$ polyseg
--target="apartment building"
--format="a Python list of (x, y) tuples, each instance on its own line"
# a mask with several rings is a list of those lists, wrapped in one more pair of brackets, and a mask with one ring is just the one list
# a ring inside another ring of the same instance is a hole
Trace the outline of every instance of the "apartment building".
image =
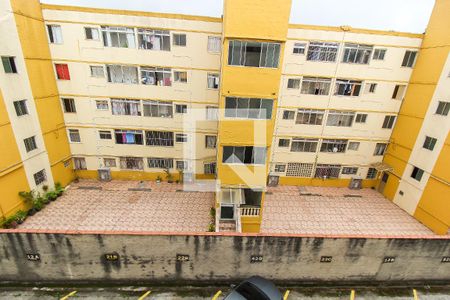
[[(13, 0), (1, 4), (0, 8), (7, 21), (0, 31), (12, 42), (0, 45), (4, 70), (0, 76), (5, 112), (3, 129), (14, 147), (3, 148), (5, 160), (0, 185), (15, 181), (19, 190), (34, 189), (58, 181), (66, 184), (74, 178), (97, 178), (100, 170), (106, 170), (115, 179), (155, 180), (170, 171), (177, 180), (181, 174), (192, 179), (217, 179), (218, 228), (230, 226), (237, 231), (258, 232), (267, 184), (374, 187), (438, 233), (445, 233), (449, 226), (450, 216), (438, 212), (448, 205), (448, 200), (435, 200), (438, 194), (448, 190), (448, 173), (443, 167), (448, 161), (449, 102), (448, 85), (448, 28), (444, 14), (449, 5), (449, 0), (438, 0), (426, 34), (418, 34), (336, 27), (289, 24), (291, 1), (225, 0), (223, 18), (218, 18), (40, 4), (36, 1)], [(409, 183), (412, 165), (428, 174), (420, 184)], [(432, 147), (433, 157), (412, 151), (414, 143)], [(1, 214), (9, 215), (20, 202), (15, 193), (11, 194), (11, 204)], [(429, 99), (429, 105), (420, 104), (421, 112), (414, 111), (419, 96)], [(18, 165), (21, 174), (11, 177), (16, 170), (10, 165)], [(429, 65), (433, 65), (433, 81), (429, 77)], [(429, 82), (437, 88), (433, 97)], [(429, 200), (422, 201), (417, 189)], [(45, 174), (44, 180), (37, 174), (43, 170)], [(422, 207), (431, 201), (432, 209)], [(410, 124), (417, 131), (409, 133)], [(440, 61), (433, 60), (438, 53)]]

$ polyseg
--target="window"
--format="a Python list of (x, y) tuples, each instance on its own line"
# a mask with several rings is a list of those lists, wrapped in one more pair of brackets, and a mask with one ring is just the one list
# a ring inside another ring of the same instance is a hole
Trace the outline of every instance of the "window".
[(56, 71), (57, 75), (57, 79), (62, 80), (70, 80), (70, 75), (69, 71), (68, 66), (67, 64), (55, 64)]
[(388, 115), (386, 116), (385, 117), (385, 118), (383, 122), (382, 128), (385, 129), (390, 129), (392, 128), (396, 118), (396, 116)]
[(273, 100), (269, 99), (249, 98), (226, 97), (225, 102), (225, 117), (235, 118), (252, 119), (271, 119), (272, 113)]
[(293, 54), (305, 54), (306, 43), (294, 43), (293, 52)]
[(207, 135), (205, 137), (205, 148), (214, 149), (216, 148), (217, 136), (213, 136)]
[(151, 117), (172, 118), (173, 116), (173, 106), (172, 102), (154, 101), (155, 100), (148, 101), (144, 100), (143, 102), (143, 106), (144, 116)]
[(167, 86), (171, 86), (171, 69), (169, 68), (165, 68), (145, 67), (141, 67), (140, 69), (141, 79), (141, 83), (147, 85)]
[(385, 56), (387, 50), (385, 49), (375, 49), (374, 52), (373, 56), (373, 60), (384, 60)]
[(170, 32), (165, 30), (159, 30), (145, 29), (137, 28), (138, 40), (138, 45), (139, 49), (153, 50), (158, 51), (170, 51)]
[(208, 163), (204, 163), (204, 174), (215, 174), (216, 172), (216, 162), (212, 162)]
[(62, 98), (62, 100), (65, 114), (66, 113), (76, 113), (76, 108), (75, 103), (73, 98)]
[(349, 142), (348, 146), (348, 150), (357, 151), (359, 148), (360, 142)]
[(314, 177), (319, 178), (338, 178), (341, 170), (341, 165), (323, 164), (317, 164), (315, 173)]
[(116, 65), (107, 65), (106, 68), (107, 70), (108, 82), (115, 83), (117, 83), (138, 84), (138, 71), (137, 67), (130, 66)]
[(417, 167), (414, 167), (412, 173), (411, 172), (411, 177), (420, 182), (421, 179), (424, 173), (424, 170), (421, 169)]
[(355, 113), (354, 112), (336, 111), (329, 111), (326, 125), (329, 126), (350, 127), (352, 126), (355, 115)]
[(151, 146), (159, 146), (170, 147), (174, 146), (174, 134), (173, 132), (161, 131), (146, 131), (145, 133), (146, 141), (146, 145)]
[(26, 104), (26, 100), (18, 100), (20, 101), (15, 101), (13, 102), (14, 106), (17, 116), (27, 115), (28, 113), (27, 105)]
[(433, 137), (426, 136), (425, 139), (423, 146), (423, 148), (427, 149), (432, 151), (434, 148), (437, 141), (437, 139), (435, 138), (431, 138)]
[(298, 109), (296, 120), (296, 124), (319, 125), (321, 125), (323, 120), (324, 112), (323, 110), (322, 110)]
[(227, 164), (231, 163), (242, 164), (260, 164), (264, 165), (266, 157), (266, 147), (259, 147), (247, 146), (243, 147), (233, 146), (223, 146), (223, 158), (222, 162)]
[(221, 37), (213, 36), (208, 36), (208, 48), (207, 46), (208, 52), (219, 53), (221, 50)]
[(313, 42), (310, 42), (309, 44), (307, 56), (307, 60), (310, 61), (318, 61), (335, 62), (336, 60), (339, 44), (337, 43), (314, 42)]
[(47, 25), (48, 34), (50, 42), (51, 43), (57, 44), (61, 44), (63, 43), (61, 27), (60, 25)]
[(209, 120), (218, 120), (218, 108), (213, 106), (206, 106), (206, 119)]
[(301, 94), (318, 95), (328, 95), (330, 90), (331, 83), (331, 79), (329, 78), (304, 77), (302, 82), (301, 93)]
[(90, 66), (91, 77), (99, 77), (103, 78), (104, 76), (104, 70), (103, 66)]
[(175, 108), (176, 113), (178, 113), (182, 114), (187, 113), (187, 105), (183, 104), (177, 104), (176, 103)]
[(177, 46), (186, 46), (186, 34), (173, 34), (173, 44)]
[(417, 55), (417, 51), (412, 51), (406, 50), (401, 66), (404, 67), (413, 67)]
[(45, 169), (43, 169), (38, 172), (34, 174), (33, 173), (34, 180), (36, 185), (40, 185), (40, 184), (45, 182), (47, 180), (46, 173)]
[(375, 168), (369, 168), (366, 176), (366, 179), (375, 179), (377, 175), (378, 172), (377, 171)]
[(359, 96), (362, 84), (362, 82), (360, 81), (349, 80), (343, 79), (336, 79), (335, 91), (334, 95), (353, 96)]
[(290, 139), (279, 139), (278, 146), (281, 147), (289, 147), (290, 145)]
[(342, 174), (349, 175), (353, 175), (357, 174), (358, 168), (356, 167), (343, 167), (342, 170)]
[(176, 169), (179, 170), (187, 170), (188, 168), (188, 162), (184, 160), (177, 160), (176, 163)]
[(219, 74), (213, 73), (208, 73), (207, 76), (207, 85), (209, 89), (218, 89), (219, 85)]
[(115, 115), (124, 115), (137, 116), (141, 116), (141, 111), (140, 102), (139, 100), (117, 99), (111, 99), (111, 104), (112, 114)]
[(288, 79), (288, 81), (287, 88), (290, 89), (299, 89), (300, 87), (300, 79), (293, 79), (292, 78)]
[(103, 160), (104, 162), (104, 166), (107, 167), (114, 167), (118, 166), (116, 164), (116, 159), (114, 158), (105, 158)]
[(173, 168), (173, 159), (171, 158), (148, 158), (147, 160), (149, 169), (150, 168), (166, 169), (170, 169)]
[(187, 134), (176, 134), (175, 137), (175, 141), (179, 143), (182, 143), (187, 142)]
[(136, 170), (143, 170), (144, 168), (143, 160), (142, 158), (134, 157), (120, 157), (120, 167), (121, 169)]
[(142, 131), (138, 130), (116, 130), (118, 129), (114, 130), (116, 142), (116, 144), (131, 144), (142, 145), (143, 143), (143, 136)]
[(340, 139), (324, 139), (321, 145), (320, 152), (337, 153), (344, 153), (346, 150), (346, 148), (348, 140)]
[(367, 83), (366, 86), (366, 93), (375, 93), (377, 87), (377, 83)]
[(393, 92), (392, 99), (401, 100), (403, 99), (404, 93), (406, 89), (406, 85), (396, 85)]
[(15, 62), (15, 57), (4, 57), (2, 56), (1, 58), (5, 73), (17, 73), (17, 70)]
[(23, 140), (24, 142), (26, 151), (29, 152), (35, 149), (37, 149), (37, 145), (35, 140), (35, 136), (33, 136), (28, 138), (27, 138)]
[(101, 130), (99, 132), (99, 138), (105, 140), (110, 140), (112, 139), (112, 135), (111, 131), (107, 131)]
[(80, 134), (78, 129), (68, 129), (69, 135), (69, 141), (73, 143), (80, 143), (81, 141)]
[(286, 120), (293, 120), (295, 116), (295, 111), (285, 110), (283, 112), (283, 119)]
[(115, 27), (103, 26), (101, 28), (103, 39), (104, 46), (109, 47), (131, 48), (135, 48), (135, 37), (134, 28), (119, 27)]
[(108, 101), (106, 100), (96, 100), (96, 109), (101, 110), (108, 110), (109, 108)]
[(384, 155), (385, 152), (387, 148), (388, 144), (386, 143), (376, 143), (375, 149), (374, 152), (374, 154), (372, 155), (376, 156), (380, 156)]
[(87, 170), (87, 168), (85, 158), (81, 158), (75, 157), (73, 158), (74, 162), (74, 169), (77, 170)]
[(85, 36), (86, 40), (100, 40), (99, 32), (98, 28), (86, 27), (84, 28), (85, 32)]
[(187, 82), (187, 72), (185, 71), (174, 71), (174, 82), (178, 82), (185, 83)]
[(313, 164), (311, 163), (288, 163), (287, 166), (286, 174), (287, 176), (304, 177), (311, 177), (313, 170)]
[(291, 146), (291, 152), (316, 152), (318, 143), (318, 139), (295, 138), (294, 138), (292, 141)]
[(274, 172), (280, 173), (284, 173), (286, 170), (286, 165), (284, 164), (276, 164), (274, 168)]
[(366, 123), (367, 117), (369, 115), (365, 114), (357, 114), (355, 119), (355, 123)]
[(443, 115), (443, 116), (447, 116), (449, 112), (450, 108), (450, 102), (447, 102), (439, 101), (438, 106), (436, 112), (436, 114)]
[(357, 44), (345, 43), (344, 48), (344, 54), (342, 62), (346, 63), (367, 64), (369, 63), (369, 60), (372, 54), (373, 46)]
[(229, 42), (228, 63), (229, 65), (246, 66), (256, 67), (271, 68), (278, 68), (280, 52), (280, 43), (262, 43), (258, 42), (242, 41), (233, 40)]

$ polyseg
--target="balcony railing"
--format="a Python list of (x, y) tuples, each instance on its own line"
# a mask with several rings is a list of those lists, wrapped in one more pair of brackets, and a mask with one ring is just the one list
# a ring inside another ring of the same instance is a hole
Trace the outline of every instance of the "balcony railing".
[(241, 216), (243, 216), (258, 217), (260, 214), (260, 207), (258, 206), (241, 206), (240, 208), (240, 212)]

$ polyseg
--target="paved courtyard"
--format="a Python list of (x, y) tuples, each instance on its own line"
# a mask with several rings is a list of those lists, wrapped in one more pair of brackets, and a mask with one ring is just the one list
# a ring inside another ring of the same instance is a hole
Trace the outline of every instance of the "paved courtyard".
[(77, 183), (73, 183), (63, 196), (51, 203), (42, 210), (26, 220), (19, 228), (24, 229), (75, 230), (136, 231), (171, 232), (175, 231), (194, 232), (206, 232), (210, 221), (210, 209), (214, 204), (214, 194), (210, 192), (181, 192), (182, 185), (144, 181), (121, 181), (101, 182), (94, 180), (82, 180)]
[(265, 199), (261, 232), (267, 233), (298, 234), (352, 235), (391, 236), (435, 236), (435, 234), (404, 211), (376, 191), (371, 189), (352, 190), (347, 188), (318, 187), (279, 186), (270, 188)]

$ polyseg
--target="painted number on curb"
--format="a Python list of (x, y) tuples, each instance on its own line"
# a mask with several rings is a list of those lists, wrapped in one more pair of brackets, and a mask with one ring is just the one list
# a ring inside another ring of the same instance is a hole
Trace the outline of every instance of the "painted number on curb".
[(177, 254), (176, 256), (176, 260), (179, 261), (189, 261), (189, 255), (183, 254)]
[(322, 263), (331, 263), (332, 261), (332, 256), (321, 256), (320, 261)]
[(450, 256), (445, 256), (447, 257), (443, 257), (441, 261), (443, 263), (450, 263)]
[(40, 261), (40, 256), (37, 252), (36, 254), (26, 254), (27, 260), (32, 261)]
[(263, 260), (263, 256), (261, 255), (252, 255), (250, 261), (250, 263), (261, 263)]
[(389, 257), (384, 257), (383, 262), (384, 263), (391, 263), (395, 262), (395, 257), (393, 257), (387, 256)]
[(119, 260), (119, 254), (115, 253), (107, 253), (104, 255), (106, 260), (109, 261), (115, 261)]

